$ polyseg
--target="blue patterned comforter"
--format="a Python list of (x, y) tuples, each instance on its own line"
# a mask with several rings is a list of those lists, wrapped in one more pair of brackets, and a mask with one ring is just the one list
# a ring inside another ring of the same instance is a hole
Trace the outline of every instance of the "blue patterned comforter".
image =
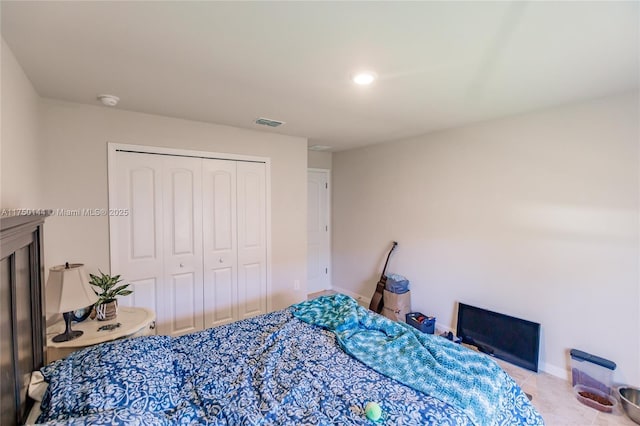
[[(297, 319), (290, 308), (262, 316), (176, 338), (157, 336), (111, 342), (77, 352), (41, 369), (50, 386), (42, 402), (43, 415), (38, 420), (47, 424), (94, 425), (134, 424), (141, 425), (349, 425), (378, 424), (401, 425), (473, 425), (464, 411), (379, 373), (346, 353), (339, 346), (333, 333)], [(504, 385), (507, 398), (501, 400), (493, 425), (542, 424), (542, 420), (510, 379)], [(384, 416), (376, 424), (364, 416), (364, 405), (369, 401), (378, 401)]]

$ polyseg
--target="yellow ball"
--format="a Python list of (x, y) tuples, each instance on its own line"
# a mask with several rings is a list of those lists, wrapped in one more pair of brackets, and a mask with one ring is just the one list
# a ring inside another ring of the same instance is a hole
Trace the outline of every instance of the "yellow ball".
[(365, 406), (365, 413), (368, 419), (375, 421), (379, 420), (381, 417), (382, 412), (379, 404), (375, 402), (368, 402)]

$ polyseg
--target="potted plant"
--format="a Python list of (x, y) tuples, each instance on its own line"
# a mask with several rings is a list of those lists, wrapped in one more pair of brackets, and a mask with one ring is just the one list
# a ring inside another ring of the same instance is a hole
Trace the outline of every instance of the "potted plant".
[[(100, 276), (90, 274), (90, 284), (95, 287), (94, 292), (99, 298), (95, 305), (96, 316), (98, 320), (109, 320), (117, 317), (117, 297), (130, 295), (134, 291), (126, 289), (130, 284), (117, 285), (121, 280), (120, 275), (111, 276), (100, 271)], [(97, 287), (100, 291), (96, 290)]]

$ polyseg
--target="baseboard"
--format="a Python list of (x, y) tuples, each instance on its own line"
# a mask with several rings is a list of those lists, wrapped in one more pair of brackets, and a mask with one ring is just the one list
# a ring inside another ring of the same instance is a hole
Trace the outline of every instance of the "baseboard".
[(539, 366), (539, 370), (564, 380), (570, 381), (570, 374), (569, 370), (546, 363), (544, 363)]
[(332, 286), (332, 290), (338, 293), (341, 293), (349, 296), (354, 298), (358, 303), (360, 305), (364, 307), (368, 308), (372, 298), (361, 295), (340, 287), (334, 286)]
[(435, 332), (435, 334), (440, 335), (444, 333), (452, 332), (455, 336), (456, 330), (439, 324), (436, 319)]

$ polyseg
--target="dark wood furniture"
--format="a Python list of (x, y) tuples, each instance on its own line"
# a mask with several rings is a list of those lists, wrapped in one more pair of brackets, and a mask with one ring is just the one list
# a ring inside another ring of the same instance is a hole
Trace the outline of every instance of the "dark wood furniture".
[(45, 215), (30, 215), (26, 216), (12, 216), (0, 218), (0, 390), (0, 425), (23, 424), (33, 404), (27, 393), (31, 372), (43, 366), (45, 358), (45, 347), (44, 284), (43, 247), (42, 238)]

